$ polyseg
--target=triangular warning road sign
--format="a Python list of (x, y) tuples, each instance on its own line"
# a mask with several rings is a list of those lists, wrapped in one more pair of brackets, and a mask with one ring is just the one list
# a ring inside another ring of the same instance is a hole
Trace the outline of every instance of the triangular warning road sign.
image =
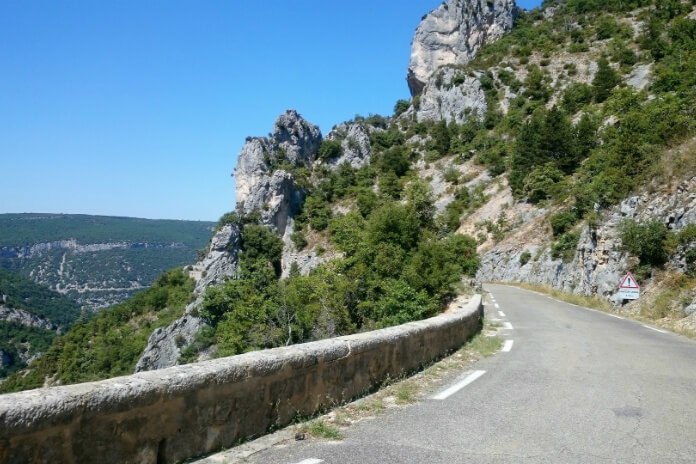
[(622, 279), (620, 286), (620, 288), (625, 289), (638, 289), (640, 288), (637, 282), (630, 272)]

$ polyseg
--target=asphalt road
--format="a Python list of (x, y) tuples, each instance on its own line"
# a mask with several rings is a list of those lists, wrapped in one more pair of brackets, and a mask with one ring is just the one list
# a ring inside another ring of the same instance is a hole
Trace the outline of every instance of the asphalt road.
[[(641, 324), (559, 302), (534, 293), (505, 286), (490, 285), (486, 288), (494, 298), (487, 301), (487, 312), (510, 324), (502, 333), (510, 350), (483, 360), (472, 367), (472, 371), (486, 371), (477, 378), (464, 372), (426, 400), (409, 407), (392, 410), (375, 419), (358, 423), (345, 430), (345, 439), (339, 442), (316, 440), (293, 442), (286, 446), (267, 449), (250, 457), (247, 462), (268, 464), (407, 463), (673, 463), (696, 462), (696, 343), (671, 333), (662, 333)], [(431, 399), (444, 391), (445, 399)], [(465, 386), (457, 380), (469, 380)]]

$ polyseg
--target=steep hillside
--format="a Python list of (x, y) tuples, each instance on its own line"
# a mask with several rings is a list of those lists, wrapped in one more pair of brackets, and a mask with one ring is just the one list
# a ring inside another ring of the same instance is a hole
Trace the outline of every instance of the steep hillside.
[[(326, 136), (292, 109), (279, 116), (269, 137), (248, 137), (234, 172), (238, 189), (236, 210), (222, 217), (203, 258), (186, 269), (192, 288), (175, 320), (146, 327), (140, 313), (119, 312), (124, 327), (137, 327), (137, 335), (121, 330), (121, 343), (133, 348), (118, 368), (92, 365), (89, 378), (98, 378), (133, 369), (144, 370), (381, 327), (424, 317), (443, 309), (469, 279), (534, 282), (611, 301), (616, 309), (671, 322), (687, 329), (694, 321), (696, 222), (693, 190), (696, 83), (696, 17), (693, 1), (666, 0), (547, 1), (539, 11), (519, 12), (511, 1), (449, 0), (424, 17), (414, 39), (407, 78), (414, 97), (396, 102), (393, 117), (370, 115), (339, 124)], [(8, 389), (84, 379), (60, 368), (72, 359), (91, 360), (97, 355), (91, 342), (100, 332), (99, 324), (68, 333), (70, 351), (57, 340), (44, 358), (8, 381)], [(625, 270), (634, 270), (648, 297), (628, 305), (616, 298), (617, 284)]]
[(1, 214), (0, 219), (0, 268), (8, 269), (71, 298), (87, 309), (94, 310), (124, 301), (135, 292), (149, 286), (159, 274), (168, 269), (196, 261), (196, 250), (204, 248), (209, 238), (214, 224), (205, 222), (160, 220), (79, 215), (39, 214)]
[(80, 316), (81, 312), (77, 304), (67, 297), (18, 275), (0, 268), (0, 378), (26, 366), (30, 359), (43, 352), (48, 348), (58, 332), (65, 331)]

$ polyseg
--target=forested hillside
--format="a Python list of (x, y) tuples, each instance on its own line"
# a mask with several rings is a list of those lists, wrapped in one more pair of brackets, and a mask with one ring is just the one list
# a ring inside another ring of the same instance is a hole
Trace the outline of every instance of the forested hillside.
[(157, 276), (168, 269), (194, 262), (197, 250), (204, 248), (211, 235), (213, 223), (192, 221), (156, 220), (99, 216), (50, 214), (2, 214), (0, 218), (0, 268), (5, 268), (70, 297), (81, 306), (94, 310), (118, 303), (151, 284)]
[(0, 378), (26, 366), (26, 362), (34, 356), (45, 351), (56, 336), (56, 331), (66, 331), (72, 323), (80, 317), (81, 311), (78, 305), (69, 298), (4, 269), (0, 269)]

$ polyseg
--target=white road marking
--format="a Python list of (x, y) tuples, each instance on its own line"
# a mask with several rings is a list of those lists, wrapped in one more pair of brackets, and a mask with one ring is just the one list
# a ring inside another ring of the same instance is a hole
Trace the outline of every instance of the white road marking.
[(669, 332), (662, 330), (643, 324), (643, 328), (644, 327), (657, 332), (666, 334), (667, 333)]
[(505, 317), (505, 315), (503, 311), (498, 311), (499, 316), (501, 317)]
[(321, 459), (311, 458), (313, 459), (306, 459), (296, 464), (319, 464), (323, 462), (325, 462)]
[(511, 330), (514, 329), (511, 323), (509, 322), (505, 322), (503, 326), (504, 330), (505, 329)]
[(510, 352), (512, 348), (514, 341), (512, 340), (506, 340), (501, 350), (503, 352)]
[(607, 316), (608, 315), (611, 317), (623, 320), (624, 318), (614, 314), (608, 314), (607, 312)]
[(499, 308), (500, 307), (496, 302), (495, 304), (495, 308)]
[(482, 370), (478, 370), (472, 372), (468, 375), (461, 381), (455, 384), (438, 394), (431, 398), (437, 400), (443, 400), (447, 398), (457, 392), (477, 379), (487, 372)]

